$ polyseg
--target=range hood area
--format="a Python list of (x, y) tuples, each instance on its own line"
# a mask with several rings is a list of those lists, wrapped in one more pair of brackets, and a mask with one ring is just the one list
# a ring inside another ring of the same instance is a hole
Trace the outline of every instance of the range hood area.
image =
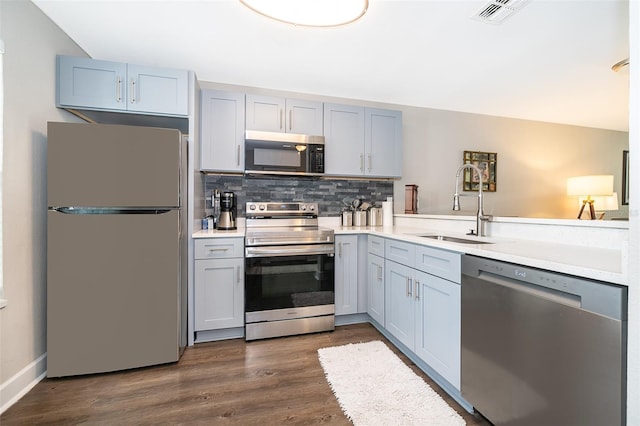
[(279, 142), (284, 143), (301, 144), (305, 145), (310, 144), (324, 144), (325, 140), (324, 136), (311, 135), (275, 132), (260, 131), (254, 130), (247, 130), (245, 133), (245, 142), (250, 141)]

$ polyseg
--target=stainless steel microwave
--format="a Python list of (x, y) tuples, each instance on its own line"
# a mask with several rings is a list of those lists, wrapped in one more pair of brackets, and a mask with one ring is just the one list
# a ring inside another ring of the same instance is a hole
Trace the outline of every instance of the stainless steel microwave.
[(305, 175), (314, 176), (324, 174), (324, 156), (325, 150), (324, 137), (285, 133), (257, 131), (246, 131), (245, 138), (245, 173), (291, 175)]

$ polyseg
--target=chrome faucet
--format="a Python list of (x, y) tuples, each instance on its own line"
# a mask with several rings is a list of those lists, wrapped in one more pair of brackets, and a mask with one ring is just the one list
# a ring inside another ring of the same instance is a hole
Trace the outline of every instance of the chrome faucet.
[(456, 174), (456, 179), (453, 206), (453, 211), (459, 211), (460, 207), (459, 196), (475, 196), (473, 195), (461, 194), (458, 192), (459, 184), (459, 179), (461, 172), (465, 169), (472, 169), (479, 175), (478, 207), (476, 221), (476, 227), (475, 234), (472, 229), (468, 235), (486, 236), (485, 223), (491, 220), (493, 216), (484, 214), (483, 197), (483, 191), (482, 170), (476, 166), (471, 164), (463, 164), (458, 170)]

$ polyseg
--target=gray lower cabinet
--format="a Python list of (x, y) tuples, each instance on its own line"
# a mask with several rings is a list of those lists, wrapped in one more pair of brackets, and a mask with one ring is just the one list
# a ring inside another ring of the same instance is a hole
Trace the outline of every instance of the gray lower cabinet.
[(385, 329), (457, 389), (460, 390), (460, 355), (461, 313), (460, 309), (461, 293), (461, 254), (389, 239), (385, 239), (385, 272), (384, 325)]
[(194, 321), (194, 331), (216, 330), (244, 326), (244, 273), (243, 238), (212, 238), (195, 240)]
[(415, 270), (409, 267), (387, 259), (385, 261), (385, 329), (393, 335), (403, 344), (413, 351), (415, 338), (415, 304), (413, 298), (413, 283)]
[(201, 91), (200, 150), (200, 169), (204, 171), (235, 172), (244, 172), (244, 144), (245, 136), (244, 132), (245, 120), (245, 97), (243, 93), (205, 89)]
[(156, 115), (188, 116), (188, 103), (189, 73), (185, 70), (162, 68), (91, 59), (92, 58), (59, 55), (57, 59), (57, 106), (65, 108), (138, 113)]
[(461, 330), (461, 285), (421, 271), (416, 271), (414, 291), (417, 291), (416, 312), (416, 322), (414, 352), (457, 389), (460, 390)]
[(354, 314), (358, 312), (358, 235), (336, 235), (335, 241), (335, 314), (339, 315)]
[(368, 257), (367, 280), (367, 312), (370, 317), (383, 327), (385, 324), (385, 272), (384, 249), (384, 238), (369, 235), (368, 241)]

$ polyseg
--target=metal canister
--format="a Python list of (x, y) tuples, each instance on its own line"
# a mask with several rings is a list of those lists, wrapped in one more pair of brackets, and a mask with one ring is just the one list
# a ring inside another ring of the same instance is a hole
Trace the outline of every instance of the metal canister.
[(362, 226), (366, 226), (367, 222), (367, 213), (366, 211), (356, 210), (354, 213), (353, 225), (358, 227)]
[(343, 210), (341, 214), (342, 220), (342, 226), (344, 227), (348, 227), (353, 226), (353, 216), (352, 211), (348, 210)]
[(371, 207), (367, 212), (367, 225), (370, 226), (382, 226), (382, 208), (380, 207)]

